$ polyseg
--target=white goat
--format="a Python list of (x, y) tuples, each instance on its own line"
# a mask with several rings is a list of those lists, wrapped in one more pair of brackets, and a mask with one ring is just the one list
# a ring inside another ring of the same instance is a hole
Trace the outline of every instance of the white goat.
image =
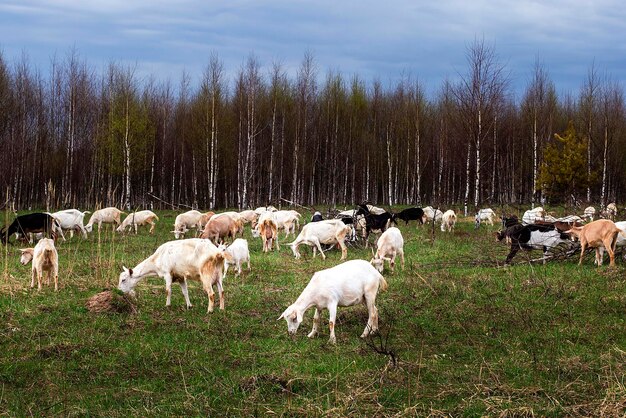
[(229, 260), (230, 256), (224, 252), (217, 249), (209, 240), (194, 238), (167, 242), (161, 245), (152, 255), (132, 269), (124, 267), (119, 279), (118, 288), (125, 293), (134, 293), (134, 288), (141, 279), (148, 276), (156, 276), (165, 278), (166, 292), (166, 307), (171, 305), (171, 286), (173, 281), (179, 283), (188, 308), (192, 307), (188, 294), (187, 279), (200, 281), (208, 296), (208, 312), (212, 312), (214, 304), (214, 293), (212, 286), (216, 284), (219, 296), (220, 309), (224, 309), (223, 282), (225, 260)]
[(87, 239), (87, 232), (83, 224), (85, 214), (88, 214), (92, 212), (86, 211), (82, 212), (76, 209), (69, 209), (56, 212), (51, 214), (56, 220), (59, 226), (59, 232), (64, 242), (65, 240), (63, 230), (70, 230), (70, 237), (73, 238), (74, 230), (80, 230), (83, 235), (83, 238)]
[(285, 233), (285, 237), (291, 234), (295, 235), (296, 228), (299, 228), (299, 218), (301, 215), (297, 212), (293, 210), (283, 210), (279, 211), (273, 212), (273, 216), (279, 230), (283, 230)]
[(346, 235), (350, 233), (351, 229), (340, 220), (324, 220), (322, 221), (308, 224), (304, 226), (294, 242), (289, 244), (296, 259), (299, 259), (301, 255), (298, 248), (302, 243), (313, 247), (313, 257), (316, 257), (316, 250), (319, 250), (324, 260), (326, 257), (320, 245), (325, 244), (334, 245), (339, 244), (342, 251), (341, 261), (347, 257), (347, 248), (345, 244)]
[(194, 228), (197, 230), (201, 230), (203, 227), (201, 224), (202, 213), (196, 210), (191, 210), (176, 216), (174, 226), (174, 234), (176, 239), (183, 237), (187, 230)]
[(437, 222), (441, 221), (443, 214), (442, 210), (436, 209), (436, 210), (431, 206), (426, 206), (423, 210), (423, 211), (426, 216), (428, 222), (432, 222), (434, 220), (433, 219)]
[(98, 223), (98, 229), (100, 229), (103, 223), (113, 223), (119, 226), (121, 222), (121, 214), (126, 213), (114, 207), (110, 207), (98, 210), (97, 210), (91, 215), (89, 222), (85, 226), (86, 232), (92, 232), (94, 223)]
[(536, 208), (528, 210), (523, 214), (522, 219), (522, 224), (525, 225), (534, 224), (536, 220), (545, 220), (546, 212), (543, 207), (536, 207)]
[(330, 334), (329, 343), (336, 344), (335, 329), (337, 306), (351, 306), (363, 302), (368, 308), (368, 322), (361, 336), (362, 339), (378, 330), (378, 314), (375, 302), (379, 288), (384, 291), (388, 286), (384, 278), (371, 264), (364, 260), (351, 260), (331, 268), (316, 272), (295, 302), (284, 311), (278, 319), (284, 318), (287, 322), (289, 335), (294, 335), (303, 319), (304, 312), (315, 305), (315, 311), (312, 330), (308, 335), (309, 339), (315, 337), (318, 333), (320, 321), (320, 314), (323, 309), (328, 309)]
[(58, 291), (58, 254), (54, 244), (54, 240), (46, 238), (42, 238), (33, 248), (20, 249), (21, 253), (20, 263), (24, 265), (28, 264), (32, 260), (32, 267), (31, 288), (34, 288), (35, 275), (37, 278), (38, 290), (41, 290), (41, 284), (43, 273), (47, 272), (47, 284), (50, 284), (50, 276), (54, 274), (54, 279), (55, 291)]
[(373, 251), (373, 257), (370, 262), (378, 271), (382, 273), (384, 269), (384, 261), (387, 260), (390, 264), (391, 269), (393, 272), (395, 265), (395, 259), (397, 255), (400, 255), (402, 263), (403, 270), (405, 266), (405, 261), (403, 249), (404, 241), (400, 230), (396, 227), (390, 227), (381, 235), (377, 241), (377, 250), (375, 254)]
[(596, 213), (596, 209), (592, 206), (590, 206), (584, 209), (583, 218), (585, 218), (589, 220), (589, 221), (593, 221)]
[(232, 260), (227, 261), (225, 267), (224, 272), (224, 276), (226, 276), (228, 269), (228, 265), (234, 265), (237, 270), (237, 276), (241, 275), (242, 269), (242, 263), (247, 262), (248, 271), (250, 271), (250, 255), (247, 241), (241, 238), (237, 238), (232, 244), (225, 248), (225, 252), (229, 255)]
[(124, 232), (128, 229), (132, 229), (134, 226), (135, 234), (139, 233), (138, 232), (138, 226), (149, 225), (151, 226), (149, 233), (153, 234), (155, 227), (155, 221), (159, 220), (158, 216), (150, 210), (144, 210), (128, 214), (127, 216), (117, 229), (117, 232)]
[(475, 217), (475, 225), (477, 229), (483, 221), (484, 221), (491, 226), (495, 225), (494, 224), (494, 220), (496, 219), (496, 215), (494, 211), (490, 208), (483, 208), (478, 211)]
[(451, 209), (445, 212), (442, 216), (441, 231), (444, 232), (453, 232), (454, 227), (456, 223), (457, 218), (455, 212)]

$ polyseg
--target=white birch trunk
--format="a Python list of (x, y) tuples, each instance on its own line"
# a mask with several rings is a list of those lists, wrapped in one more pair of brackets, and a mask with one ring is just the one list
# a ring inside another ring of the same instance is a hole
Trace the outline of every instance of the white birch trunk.
[(393, 202), (392, 175), (392, 163), (390, 149), (389, 127), (387, 127), (386, 138), (386, 150), (387, 154), (388, 174), (388, 204), (393, 206)]
[(602, 183), (601, 196), (601, 207), (605, 208), (606, 200), (607, 178), (607, 168), (608, 146), (608, 121), (605, 115), (604, 138), (603, 161)]
[(476, 141), (476, 167), (474, 204), (477, 209), (480, 200), (481, 190), (481, 151), (482, 129), (482, 114), (480, 110), (478, 112), (478, 133)]
[(470, 187), (470, 172), (471, 150), (471, 140), (468, 140), (468, 145), (466, 163), (466, 181), (464, 201), (464, 216), (468, 216), (468, 207)]
[(531, 208), (535, 208), (537, 189), (538, 164), (538, 146), (537, 125), (537, 121), (536, 108), (533, 111), (533, 192), (531, 202)]
[(130, 163), (131, 152), (130, 147), (130, 130), (129, 107), (129, 97), (126, 98), (125, 119), (124, 150), (125, 150), (125, 181), (126, 185), (125, 196), (125, 203), (124, 205), (127, 210), (130, 210), (131, 204), (131, 186)]

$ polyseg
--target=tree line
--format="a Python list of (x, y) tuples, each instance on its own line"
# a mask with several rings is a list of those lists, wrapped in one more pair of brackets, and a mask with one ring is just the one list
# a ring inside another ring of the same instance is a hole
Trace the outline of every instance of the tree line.
[[(389, 85), (332, 70), (322, 72), (308, 52), (292, 77), (279, 62), (266, 68), (251, 54), (229, 80), (219, 55), (211, 55), (199, 82), (184, 71), (177, 83), (139, 77), (137, 67), (112, 63), (97, 72), (72, 49), (62, 58), (53, 57), (47, 74), (30, 64), (26, 54), (11, 64), (0, 54), (0, 180), (4, 202), (18, 209), (108, 206), (166, 208), (172, 204), (195, 208), (252, 207), (289, 200), (304, 205), (349, 205), (367, 200), (380, 204), (429, 204), (475, 206), (485, 205), (580, 201), (601, 204), (624, 200), (626, 134), (623, 86), (591, 65), (576, 96), (569, 93), (559, 95), (545, 65), (538, 61), (528, 72), (529, 81), (521, 98), (516, 98), (511, 89), (509, 70), (500, 62), (494, 48), (478, 40), (466, 47), (467, 68), (454, 80), (446, 80), (428, 96), (423, 82), (410, 74)], [(552, 169), (559, 164), (558, 134), (564, 134), (569, 125), (582, 146), (575, 180), (559, 179), (565, 186), (547, 185), (540, 174), (547, 146)]]

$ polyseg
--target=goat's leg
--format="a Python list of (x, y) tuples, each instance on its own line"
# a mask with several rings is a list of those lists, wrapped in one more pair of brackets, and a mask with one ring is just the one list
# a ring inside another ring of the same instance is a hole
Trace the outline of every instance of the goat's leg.
[(313, 320), (313, 326), (311, 331), (308, 335), (308, 338), (313, 338), (318, 335), (318, 331), (320, 322), (320, 310), (316, 307)]
[(38, 290), (41, 290), (42, 286), (42, 279), (43, 281), (42, 273), (39, 268), (36, 272), (37, 274)]
[(172, 280), (172, 276), (169, 274), (164, 275), (166, 290), (166, 307), (169, 307), (171, 304), (171, 294)]
[(149, 222), (149, 223), (151, 226), (149, 233), (152, 235), (154, 232), (155, 227), (155, 223), (152, 221)]
[(604, 241), (604, 246), (605, 246), (610, 258), (610, 266), (615, 266), (615, 256), (613, 244), (613, 240), (611, 237), (610, 239), (605, 242)]
[(378, 330), (378, 316), (377, 309), (375, 305), (375, 292), (373, 296), (365, 295), (365, 303), (368, 309), (368, 321), (366, 326), (360, 338), (364, 338)]
[(209, 313), (213, 312), (214, 306), (214, 300), (215, 296), (214, 293), (209, 277), (209, 279), (203, 280), (203, 285), (204, 289), (207, 294), (208, 298), (208, 306), (207, 313)]
[(321, 247), (321, 245), (319, 240), (317, 237), (313, 237), (313, 239), (312, 240), (315, 245), (319, 251), (321, 255), (324, 260), (326, 259), (326, 257)]
[(37, 270), (33, 269), (31, 271), (31, 288), (34, 288), (34, 284), (36, 275), (36, 271)]
[(512, 244), (511, 247), (511, 249), (505, 261), (505, 264), (510, 264), (511, 260), (512, 260), (519, 250), (519, 246), (516, 244)]
[(224, 300), (224, 294), (222, 281), (220, 278), (217, 282), (217, 286), (219, 299), (220, 310), (224, 310), (225, 309)]
[(54, 271), (53, 269), (54, 279), (55, 291), (58, 291), (58, 269), (55, 265)]
[(336, 344), (335, 327), (336, 316), (337, 308), (337, 303), (336, 302), (332, 303), (328, 306), (329, 316), (329, 324), (330, 334), (329, 343), (332, 344)]
[(192, 305), (189, 298), (188, 291), (188, 287), (186, 278), (184, 278), (180, 283), (181, 290), (183, 295), (185, 299), (186, 305), (188, 309), (192, 307)]
[(405, 267), (405, 260), (404, 253), (403, 249), (399, 249), (398, 252), (399, 253), (401, 258), (402, 268), (404, 271)]
[(347, 247), (344, 242), (345, 238), (342, 237), (338, 239), (338, 242), (341, 248), (342, 253), (341, 260), (343, 260), (347, 258)]
[(586, 247), (586, 243), (581, 242), (581, 254), (580, 256), (578, 265), (582, 265), (583, 258)]

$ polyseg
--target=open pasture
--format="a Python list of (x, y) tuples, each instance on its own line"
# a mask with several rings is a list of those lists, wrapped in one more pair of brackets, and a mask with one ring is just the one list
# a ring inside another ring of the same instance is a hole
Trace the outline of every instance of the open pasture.
[[(165, 288), (162, 278), (145, 279), (137, 287), (138, 298), (136, 314), (91, 314), (84, 305), (87, 299), (105, 288), (116, 286), (122, 266), (132, 267), (153, 253), (161, 243), (171, 240), (175, 212), (157, 211), (159, 217), (154, 236), (141, 228), (139, 234), (120, 235), (106, 228), (83, 241), (78, 235), (65, 243), (57, 241), (60, 263), (58, 294), (45, 284), (42, 291), (30, 290), (30, 266), (19, 265), (19, 244), (2, 247), (2, 273), (0, 300), (0, 415), (69, 415), (140, 416), (171, 415), (249, 416), (254, 415), (405, 416), (523, 416), (540, 415), (623, 416), (626, 412), (626, 284), (624, 261), (619, 257), (616, 268), (595, 267), (589, 255), (581, 268), (576, 258), (540, 265), (519, 264), (501, 269), (509, 247), (496, 243), (493, 234), (500, 226), (474, 228), (473, 218), (461, 219), (452, 233), (442, 233), (438, 227), (398, 224), (405, 241), (406, 270), (397, 263), (395, 273), (383, 272), (390, 289), (377, 295), (381, 334), (363, 341), (359, 337), (368, 318), (363, 305), (337, 310), (337, 345), (328, 345), (328, 312), (323, 313), (319, 337), (308, 339), (314, 309), (308, 311), (295, 339), (288, 338), (285, 320), (275, 320), (296, 299), (315, 271), (338, 265), (341, 252), (335, 249), (327, 252), (328, 259), (313, 258), (310, 248), (301, 247), (302, 259), (295, 260), (282, 231), (279, 235), (280, 252), (263, 253), (261, 239), (251, 237), (249, 225), (244, 233), (250, 247), (252, 271), (236, 278), (231, 268), (224, 282), (226, 310), (206, 314), (206, 296), (198, 282), (190, 282), (191, 310), (187, 310), (178, 285), (173, 286), (171, 308), (165, 309)], [(371, 258), (371, 249), (349, 247), (348, 259)], [(541, 251), (533, 251), (532, 258), (540, 258)], [(517, 262), (528, 256), (520, 251)]]

